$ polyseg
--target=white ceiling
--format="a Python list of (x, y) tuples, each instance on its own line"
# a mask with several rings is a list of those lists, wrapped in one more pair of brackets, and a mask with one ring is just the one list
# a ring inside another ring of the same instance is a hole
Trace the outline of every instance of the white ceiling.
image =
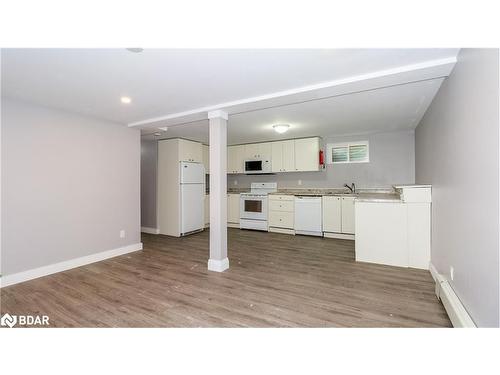
[[(290, 89), (438, 59), (456, 57), (458, 49), (262, 49), (258, 50), (218, 49), (147, 49), (137, 55), (124, 49), (2, 49), (2, 95), (48, 106), (72, 111), (122, 123), (131, 123), (154, 117)], [(350, 107), (352, 112), (338, 108), (334, 111), (328, 107), (347, 99), (340, 99), (333, 102), (327, 100), (293, 108), (283, 109), (282, 115), (289, 122), (314, 127), (325, 127), (325, 123), (334, 124), (332, 131), (354, 131), (359, 120), (349, 119), (350, 115), (359, 117), (359, 108)], [(279, 116), (279, 111), (270, 110), (242, 115), (236, 115), (231, 121), (241, 121), (245, 126), (233, 126), (241, 131), (232, 136), (233, 142), (257, 138), (256, 129)], [(407, 94), (402, 104), (409, 112), (420, 96)], [(391, 123), (393, 118), (411, 117), (409, 113), (387, 114), (389, 121), (384, 121), (379, 110), (380, 123)], [(122, 105), (119, 99), (123, 94), (132, 98), (131, 105)], [(399, 107), (388, 105), (389, 113)], [(391, 101), (400, 95), (389, 95)], [(299, 130), (299, 125), (288, 134)], [(305, 121), (315, 113), (314, 119)], [(367, 106), (365, 117), (370, 113)], [(343, 116), (341, 121), (335, 116)]]
[[(443, 80), (442, 78), (389, 87), (296, 104), (237, 114), (229, 116), (228, 127), (228, 144), (233, 144), (273, 140), (309, 136), (328, 136), (369, 133), (397, 130), (409, 130), (415, 128), (437, 92)], [(208, 120), (169, 127), (165, 134), (159, 138), (182, 137), (208, 143)], [(272, 125), (278, 123), (290, 123), (290, 130), (284, 134), (278, 134), (272, 130)], [(152, 133), (157, 129), (143, 129), (143, 134), (153, 138)]]

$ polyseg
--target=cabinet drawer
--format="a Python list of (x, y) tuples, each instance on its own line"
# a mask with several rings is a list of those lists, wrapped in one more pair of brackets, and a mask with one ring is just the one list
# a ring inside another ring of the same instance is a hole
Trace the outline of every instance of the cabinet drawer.
[(269, 207), (270, 211), (279, 211), (290, 212), (294, 212), (294, 202), (290, 200), (270, 200), (270, 204)]
[(292, 212), (270, 211), (269, 214), (269, 226), (274, 227), (286, 228), (293, 229), (294, 225), (294, 213)]
[(294, 201), (294, 196), (292, 195), (282, 195), (273, 194), (269, 195), (269, 200), (272, 201)]

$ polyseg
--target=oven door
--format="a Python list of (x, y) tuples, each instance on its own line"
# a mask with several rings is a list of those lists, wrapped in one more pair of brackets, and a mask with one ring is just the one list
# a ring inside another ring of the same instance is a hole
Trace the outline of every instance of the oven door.
[(240, 199), (240, 219), (263, 220), (263, 221), (267, 220), (267, 197), (257, 197), (241, 196)]
[(245, 173), (262, 173), (263, 171), (263, 161), (261, 160), (245, 160), (244, 167), (245, 165)]

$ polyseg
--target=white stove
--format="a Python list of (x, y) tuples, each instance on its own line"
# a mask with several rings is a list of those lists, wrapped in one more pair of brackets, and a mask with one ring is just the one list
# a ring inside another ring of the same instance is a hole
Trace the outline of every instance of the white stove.
[(240, 229), (247, 229), (268, 231), (268, 193), (277, 192), (277, 182), (272, 182), (270, 183), (252, 183), (250, 193), (240, 193)]

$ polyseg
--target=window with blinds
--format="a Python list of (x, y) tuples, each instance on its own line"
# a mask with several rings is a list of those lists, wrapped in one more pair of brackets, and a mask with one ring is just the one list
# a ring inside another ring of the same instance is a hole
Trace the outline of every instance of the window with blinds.
[(327, 161), (329, 164), (344, 163), (358, 163), (369, 162), (369, 148), (368, 141), (364, 141), (360, 142), (356, 142), (333, 144), (327, 144)]

